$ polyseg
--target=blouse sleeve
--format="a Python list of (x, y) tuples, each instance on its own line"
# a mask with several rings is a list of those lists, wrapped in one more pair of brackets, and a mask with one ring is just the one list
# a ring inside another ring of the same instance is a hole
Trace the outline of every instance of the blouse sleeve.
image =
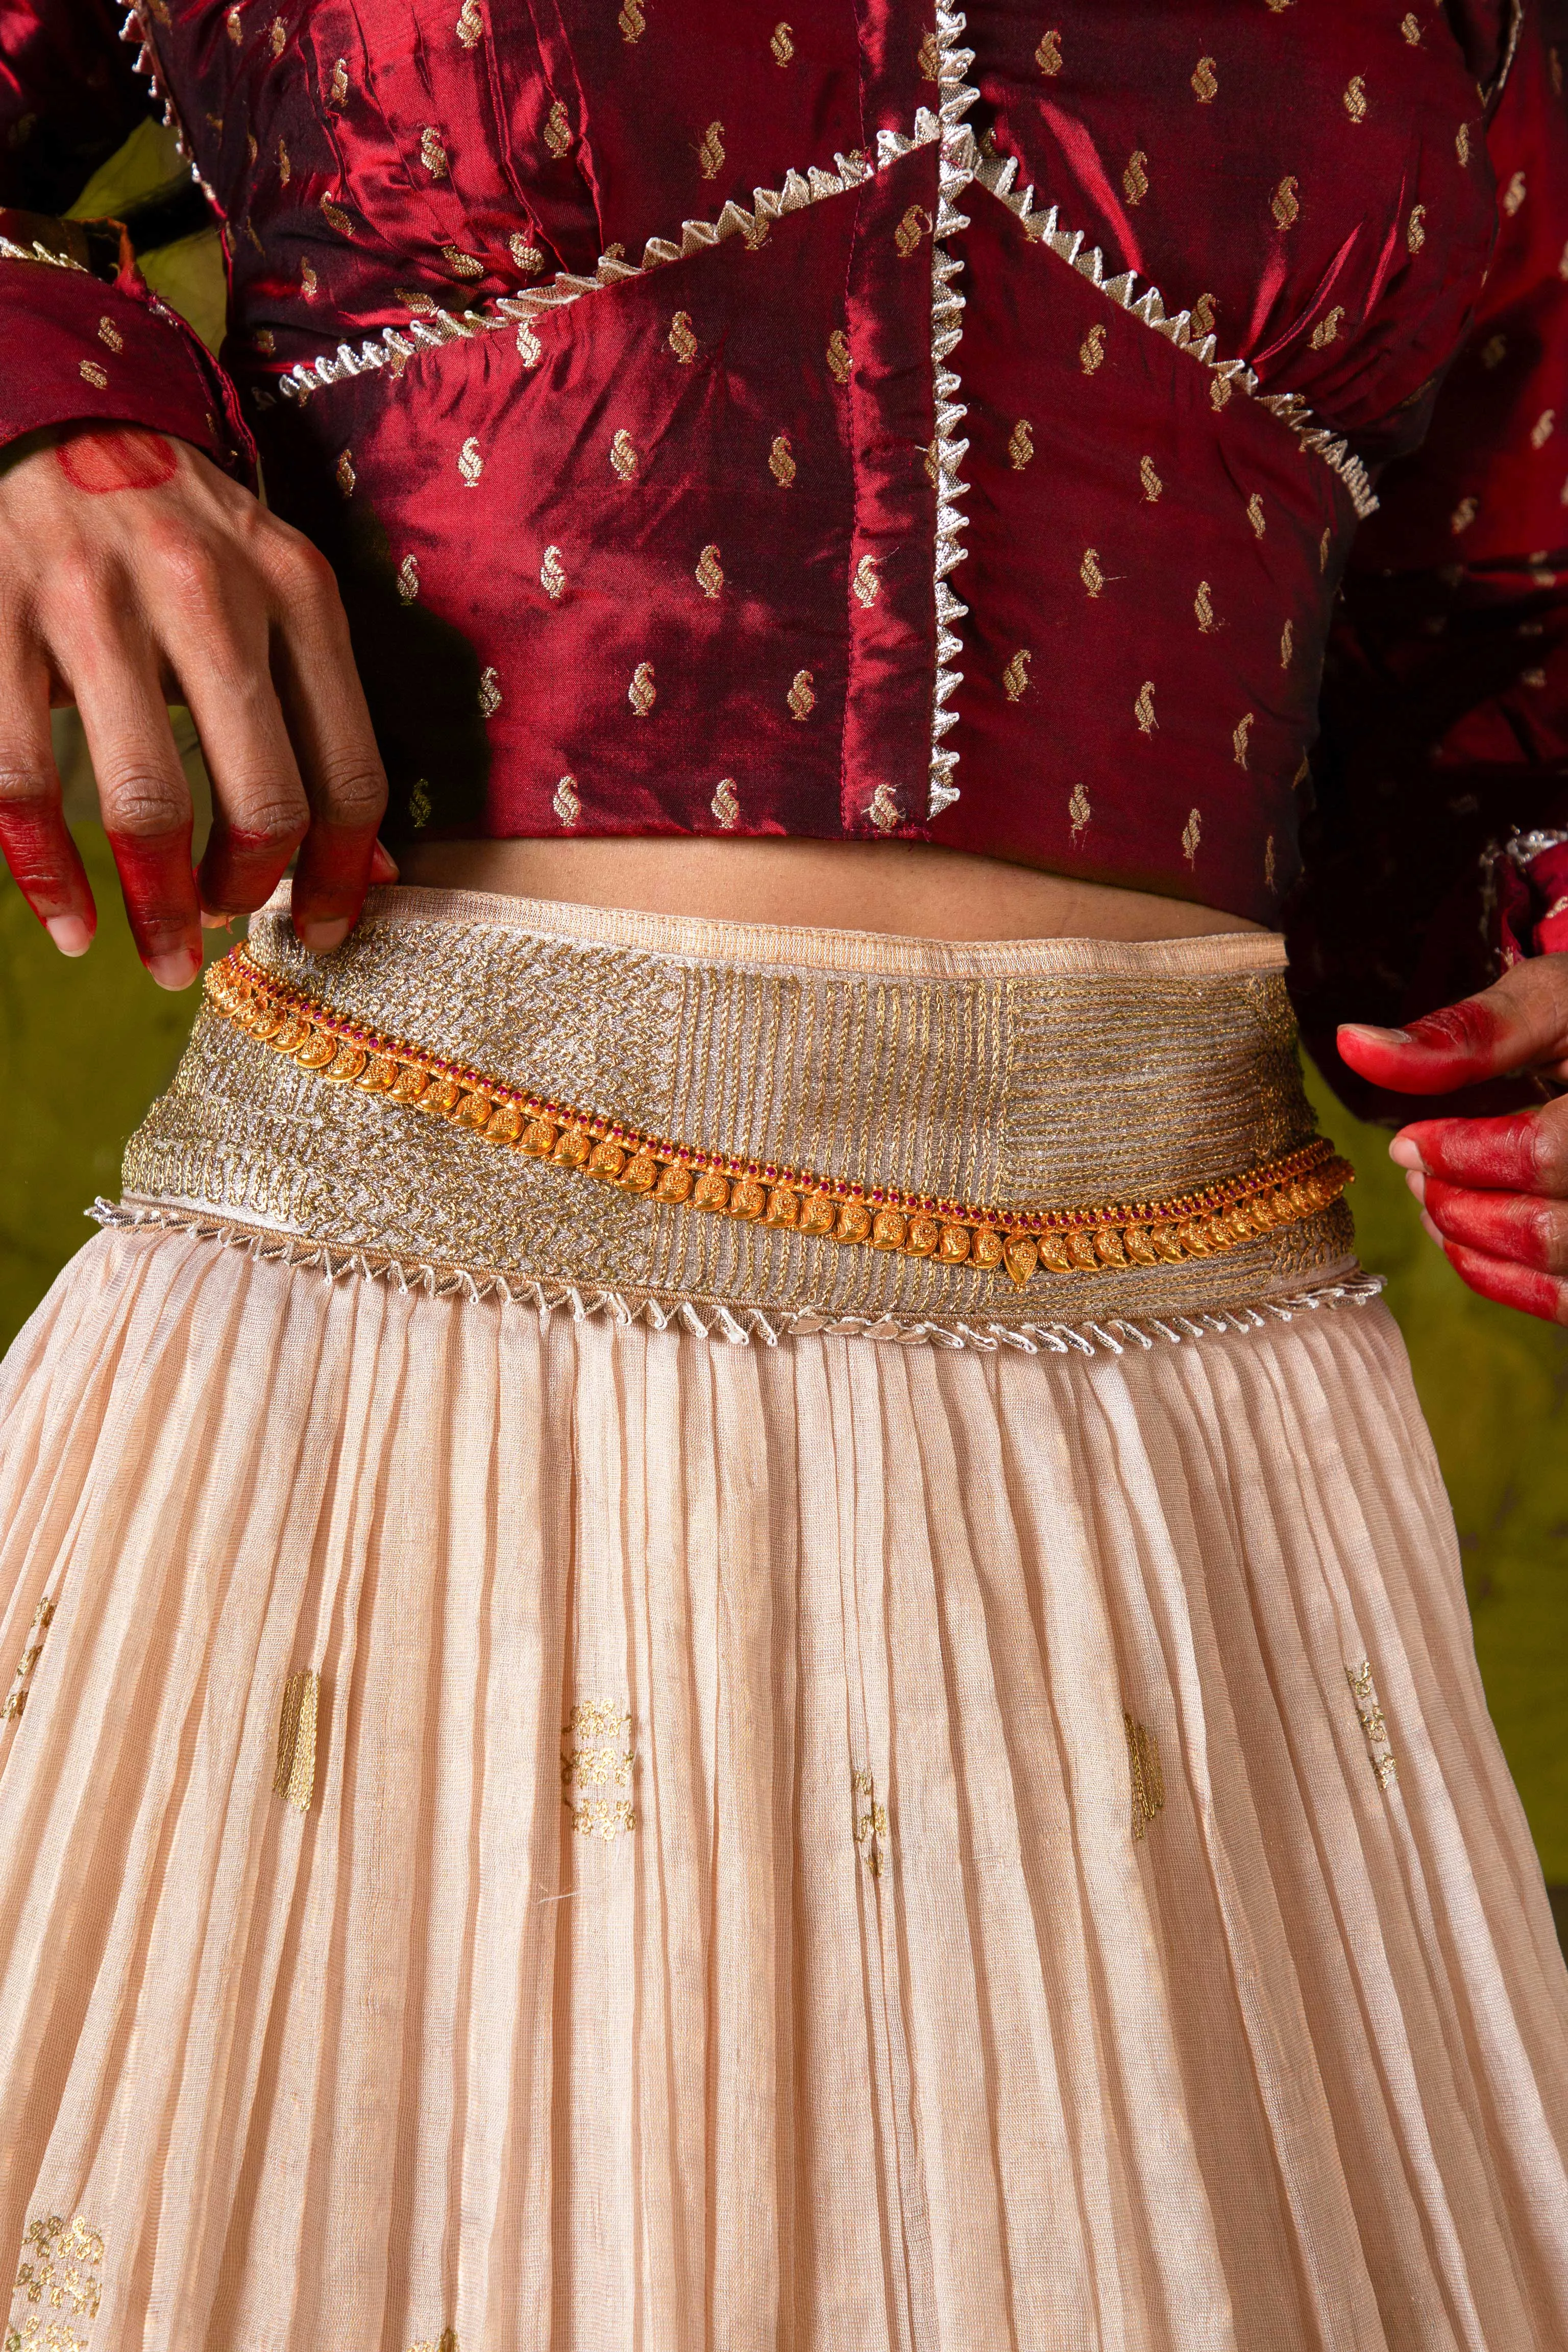
[(70, 223), (61, 214), (148, 110), (148, 89), (101, 0), (0, 0), (0, 341), (6, 357), (0, 377), (0, 446), (42, 427), (89, 419), (138, 424), (180, 436), (242, 478), (251, 478), (255, 453), (231, 385), (184, 320), (149, 291), (136, 267), (128, 238), (116, 223)]
[[(1486, 134), (1499, 195), (1497, 247), (1470, 331), (1436, 396), (1425, 442), (1379, 481), (1380, 509), (1356, 540), (1330, 646), (1313, 778), (1317, 800), (1304, 828), (1306, 873), (1290, 915), (1292, 982), (1306, 1043), (1336, 1089), (1358, 1114), (1402, 1124), (1410, 1107), (1350, 1074), (1333, 1049), (1335, 1024), (1350, 1018), (1394, 1025), (1484, 986), (1523, 955), (1568, 948), (1568, 113), (1564, 101), (1568, 0), (1526, 0), (1508, 72)], [(1452, 1107), (1490, 1110), (1533, 1096), (1518, 1085), (1468, 1093)]]

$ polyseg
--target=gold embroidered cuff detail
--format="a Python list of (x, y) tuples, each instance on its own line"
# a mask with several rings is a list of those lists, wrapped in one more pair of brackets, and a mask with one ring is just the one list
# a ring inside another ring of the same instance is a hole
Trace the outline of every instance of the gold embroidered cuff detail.
[(1199, 1190), (1166, 1199), (1061, 1210), (1005, 1210), (858, 1184), (811, 1171), (683, 1147), (576, 1106), (536, 1096), (360, 1024), (274, 979), (240, 946), (206, 971), (205, 991), (216, 1011), (306, 1070), (436, 1116), (462, 1130), (637, 1196), (839, 1243), (1005, 1274), (1021, 1287), (1040, 1269), (1061, 1275), (1173, 1265), (1222, 1255), (1270, 1230), (1313, 1217), (1339, 1199), (1354, 1174), (1325, 1139)]

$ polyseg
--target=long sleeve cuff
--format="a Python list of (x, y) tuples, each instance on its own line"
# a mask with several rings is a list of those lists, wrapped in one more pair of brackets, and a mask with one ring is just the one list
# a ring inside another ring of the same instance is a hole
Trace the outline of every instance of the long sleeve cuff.
[(241, 481), (255, 484), (255, 451), (232, 385), (186, 324), (150, 291), (137, 270), (124, 233), (115, 223), (74, 223), (0, 208), (0, 325), (7, 359), (0, 379), (0, 446), (42, 427), (89, 421), (140, 425), (185, 440)]
[(1568, 952), (1568, 830), (1544, 828), (1515, 835), (1502, 849), (1494, 853), (1490, 895), (1496, 910), (1495, 923), (1499, 962), (1508, 969), (1537, 954)]

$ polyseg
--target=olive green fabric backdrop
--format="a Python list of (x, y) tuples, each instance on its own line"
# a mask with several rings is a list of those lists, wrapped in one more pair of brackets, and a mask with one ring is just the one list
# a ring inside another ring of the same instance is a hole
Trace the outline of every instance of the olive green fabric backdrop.
[[(1480, 1659), (1494, 1715), (1531, 1822), (1548, 1880), (1568, 1889), (1568, 1335), (1503, 1310), (1465, 1293), (1422, 1233), (1403, 1180), (1386, 1159), (1386, 1137), (1351, 1119), (1313, 1076), (1321, 1121), (1360, 1171), (1353, 1201), (1364, 1262), (1386, 1276), (1455, 1506)], [(70, 807), (101, 911), (100, 939), (87, 960), (69, 965), (55, 954), (8, 878), (0, 887), (0, 1343), (9, 1339), (83, 1235), (82, 1213), (97, 1193), (116, 1192), (121, 1148), (150, 1097), (166, 1082), (194, 1010), (194, 997), (162, 994), (142, 972), (130, 944), (73, 717), (58, 727)], [(215, 239), (204, 236), (152, 257), (147, 273), (211, 339), (220, 329), (223, 290)], [(170, 173), (169, 148), (149, 126), (89, 187), (78, 211), (110, 211)], [(181, 720), (188, 766), (203, 790), (189, 722)]]

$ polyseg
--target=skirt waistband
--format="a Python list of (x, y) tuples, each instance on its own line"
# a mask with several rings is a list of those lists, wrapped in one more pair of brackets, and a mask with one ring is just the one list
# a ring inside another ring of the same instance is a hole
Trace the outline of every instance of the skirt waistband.
[(309, 958), (278, 900), (253, 921), (248, 949), (217, 967), (179, 1073), (127, 1150), (123, 1215), (237, 1228), (264, 1243), (353, 1258), (362, 1271), (488, 1288), (746, 1329), (849, 1328), (957, 1338), (1234, 1313), (1356, 1279), (1342, 1165), (1318, 1139), (1300, 1084), (1279, 940), (1262, 933), (1137, 944), (1074, 940), (961, 944), (726, 925), (402, 888), (373, 893), (360, 928), (331, 958)]

